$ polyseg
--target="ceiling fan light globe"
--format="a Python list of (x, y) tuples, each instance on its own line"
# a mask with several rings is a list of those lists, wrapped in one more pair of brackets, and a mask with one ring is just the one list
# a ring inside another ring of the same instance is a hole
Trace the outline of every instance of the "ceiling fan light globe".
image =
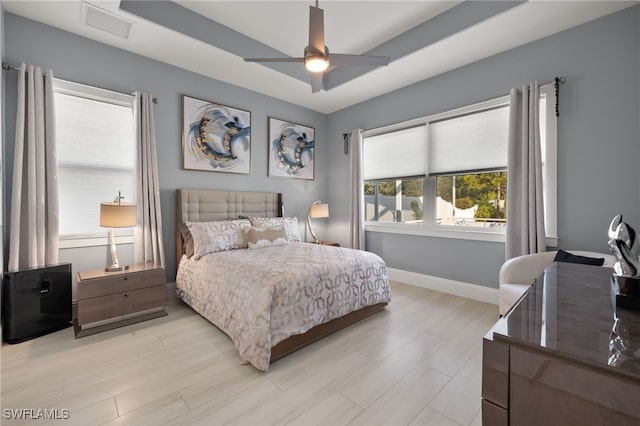
[(322, 72), (326, 70), (329, 66), (329, 62), (326, 58), (322, 57), (310, 57), (305, 60), (305, 67), (308, 71), (313, 72)]

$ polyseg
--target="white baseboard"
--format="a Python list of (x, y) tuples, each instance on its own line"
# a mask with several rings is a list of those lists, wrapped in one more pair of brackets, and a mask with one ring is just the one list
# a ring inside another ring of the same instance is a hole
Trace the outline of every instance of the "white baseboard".
[(475, 284), (471, 284), (463, 282), (411, 272), (393, 268), (387, 268), (388, 276), (392, 280), (412, 285), (462, 297), (487, 303), (499, 305), (499, 290)]

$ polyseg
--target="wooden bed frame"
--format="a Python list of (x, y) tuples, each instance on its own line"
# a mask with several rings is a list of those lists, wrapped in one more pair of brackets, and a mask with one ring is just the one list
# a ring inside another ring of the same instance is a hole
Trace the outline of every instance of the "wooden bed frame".
[[(184, 251), (184, 242), (178, 225), (183, 222), (191, 222), (236, 219), (240, 216), (281, 217), (283, 213), (282, 193), (269, 192), (244, 192), (232, 191), (176, 189), (176, 254), (178, 266)], [(385, 308), (388, 303), (381, 303), (368, 306), (310, 329), (306, 333), (292, 336), (280, 342), (271, 349), (271, 363), (279, 359), (377, 312)]]

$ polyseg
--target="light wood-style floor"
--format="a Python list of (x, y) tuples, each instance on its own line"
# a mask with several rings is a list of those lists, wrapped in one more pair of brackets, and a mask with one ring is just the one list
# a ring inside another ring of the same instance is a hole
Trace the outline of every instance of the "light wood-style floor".
[[(313, 425), (480, 425), (481, 359), (481, 338), (498, 318), (497, 306), (398, 283), (392, 283), (392, 300), (386, 310), (343, 330), (273, 364), (265, 375), (249, 365), (240, 365), (238, 356), (229, 338), (173, 296), (168, 306), (169, 316), (75, 340), (71, 328), (16, 345), (3, 345), (1, 352), (1, 424), (152, 425), (170, 424), (181, 425)], [(7, 420), (5, 408), (69, 409), (69, 420), (41, 420), (25, 421)]]

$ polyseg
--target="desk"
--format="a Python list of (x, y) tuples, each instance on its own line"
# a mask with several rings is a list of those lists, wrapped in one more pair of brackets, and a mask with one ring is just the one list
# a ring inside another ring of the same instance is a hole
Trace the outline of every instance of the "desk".
[(564, 263), (553, 263), (516, 304), (487, 334), (483, 340), (482, 416), (484, 425), (613, 425), (640, 425), (640, 316), (640, 312), (615, 308), (611, 298), (610, 281), (612, 269), (595, 266)]

